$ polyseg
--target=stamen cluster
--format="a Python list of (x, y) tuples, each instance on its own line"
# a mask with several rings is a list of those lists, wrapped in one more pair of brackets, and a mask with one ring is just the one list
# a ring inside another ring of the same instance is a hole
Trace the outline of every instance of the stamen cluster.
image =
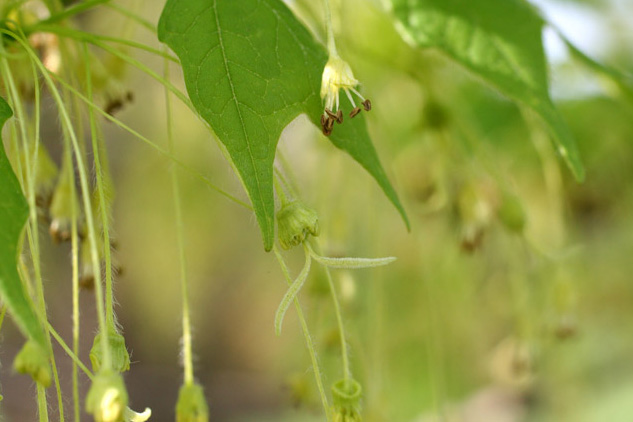
[(352, 111), (349, 113), (350, 119), (361, 113), (361, 109), (355, 102), (352, 93), (356, 95), (361, 100), (361, 104), (365, 111), (370, 111), (372, 106), (370, 100), (363, 97), (355, 88), (360, 83), (355, 78), (349, 64), (343, 60), (336, 54), (331, 54), (329, 59), (325, 66), (322, 77), (322, 83), (320, 95), (325, 102), (324, 112), (321, 116), (321, 126), (324, 135), (329, 136), (332, 132), (334, 123), (341, 124), (343, 121), (343, 114), (339, 107), (339, 91), (343, 89), (353, 107)]

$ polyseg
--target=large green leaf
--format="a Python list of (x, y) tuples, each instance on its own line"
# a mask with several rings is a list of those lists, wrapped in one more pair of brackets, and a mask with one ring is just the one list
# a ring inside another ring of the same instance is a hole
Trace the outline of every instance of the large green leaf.
[[(250, 198), (263, 234), (265, 250), (271, 250), (274, 238), (273, 164), (278, 140), (284, 127), (299, 114), (306, 113), (314, 124), (319, 126), (323, 108), (319, 94), (322, 71), (327, 60), (325, 49), (315, 41), (303, 26), (280, 0), (168, 0), (161, 17), (158, 28), (159, 38), (173, 49), (181, 61), (188, 93), (195, 108), (210, 125), (227, 149)], [(337, 125), (329, 139), (338, 147), (346, 151), (373, 176), (408, 224), (404, 210), (381, 165), (367, 132), (366, 125), (362, 114), (354, 119), (347, 118), (342, 125)], [(343, 99), (342, 107), (349, 112), (352, 108), (347, 99)]]
[(549, 97), (547, 67), (542, 44), (542, 34), (543, 20), (525, 0), (390, 0), (402, 34), (409, 41), (419, 47), (436, 47), (510, 98), (534, 110), (544, 121), (550, 130), (556, 143), (558, 151), (579, 181), (584, 180), (584, 169), (574, 140), (566, 124)]
[[(23, 285), (18, 274), (16, 262), (18, 255), (18, 245), (20, 236), (28, 217), (29, 208), (18, 181), (7, 158), (3, 145), (0, 139), (0, 293), (4, 302), (17, 324), (24, 334), (36, 341), (47, 351), (47, 347), (44, 334), (35, 311), (32, 306), (32, 302), (28, 299)], [(0, 130), (13, 113), (6, 101), (0, 97)]]

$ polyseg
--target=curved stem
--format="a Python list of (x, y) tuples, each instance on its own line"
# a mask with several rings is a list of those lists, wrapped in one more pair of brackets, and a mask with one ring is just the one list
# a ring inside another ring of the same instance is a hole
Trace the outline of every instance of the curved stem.
[[(331, 415), (330, 408), (324, 386), (323, 377), (321, 373), (316, 350), (309, 331), (306, 320), (298, 300), (299, 299), (295, 297), (294, 301), (297, 314), (302, 330), (306, 344), (311, 360), (315, 379), (326, 417), (327, 422), (331, 421)], [(283, 274), (288, 284), (291, 285), (293, 281), (283, 257), (279, 251), (277, 245), (273, 245), (273, 250), (277, 260), (281, 268)]]
[[(341, 309), (333, 279), (329, 267), (324, 266), (324, 269), (333, 301), (339, 334), (343, 368), (344, 378), (347, 382), (352, 378), (349, 360), (349, 351), (347, 346), (346, 335), (343, 322)], [(312, 239), (312, 243), (316, 253), (321, 256), (321, 252), (318, 244), (316, 240)]]
[(324, 0), (325, 16), (326, 29), (327, 37), (327, 44), (328, 52), (330, 56), (338, 56), (337, 50), (336, 48), (333, 30), (330, 6), (330, 0)]
[[(171, 184), (176, 224), (177, 244), (180, 268), (180, 278), (182, 301), (183, 360), (184, 372), (184, 383), (187, 385), (192, 385), (194, 381), (191, 324), (189, 302), (188, 281), (186, 267), (186, 258), (184, 242), (184, 225), (183, 221), (181, 199), (178, 176), (176, 169), (172, 164), (170, 168)], [(168, 150), (170, 154), (174, 155), (174, 147), (171, 106), (169, 90), (165, 89), (166, 119), (167, 130)], [(167, 81), (169, 78), (169, 62), (165, 59), (164, 68), (164, 76)]]

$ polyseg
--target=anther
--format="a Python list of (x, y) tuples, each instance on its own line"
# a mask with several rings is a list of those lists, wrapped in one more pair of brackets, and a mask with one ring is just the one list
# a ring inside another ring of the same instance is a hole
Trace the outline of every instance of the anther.
[(353, 118), (361, 112), (361, 111), (360, 107), (355, 107), (350, 113), (350, 118)]
[(331, 134), (334, 122), (333, 118), (322, 115), (321, 118), (322, 131), (325, 136), (329, 136)]
[(342, 124), (343, 120), (343, 115), (341, 110), (338, 110), (336, 114), (336, 121), (338, 124)]
[(362, 103), (364, 107), (365, 111), (370, 111), (372, 107), (371, 101), (368, 99), (362, 102)]

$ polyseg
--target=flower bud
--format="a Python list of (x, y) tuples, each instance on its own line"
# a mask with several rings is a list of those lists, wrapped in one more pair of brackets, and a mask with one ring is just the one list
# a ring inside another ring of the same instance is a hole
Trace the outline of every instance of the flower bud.
[(489, 226), (495, 210), (495, 194), (493, 186), (480, 182), (478, 183), (469, 183), (462, 188), (458, 198), (458, 210), (462, 225), (462, 240), (461, 245), (463, 250), (467, 252), (473, 252), (480, 247), (485, 232)]
[(178, 400), (176, 408), (176, 422), (208, 422), (208, 406), (202, 388), (199, 384), (185, 384), (180, 388)]
[(33, 161), (36, 145), (37, 147), (37, 156), (35, 157), (36, 165), (33, 177), (34, 187), (36, 198), (36, 204), (38, 208), (38, 212), (43, 216), (43, 212), (47, 212), (58, 176), (58, 169), (42, 142), (37, 145), (33, 142), (29, 147), (29, 152), (21, 154), (22, 167), (25, 181), (28, 176), (28, 167), (26, 162), (27, 154), (29, 160)]
[(299, 201), (293, 201), (283, 205), (277, 214), (278, 230), (278, 236), (280, 245), (285, 249), (289, 249), (300, 244), (306, 239), (309, 234), (315, 236), (319, 235), (318, 215), (315, 211), (309, 208)]
[[(117, 372), (121, 373), (129, 370), (130, 366), (130, 358), (125, 343), (124, 337), (114, 329), (110, 328), (107, 331), (107, 341), (111, 356), (112, 364), (112, 369)], [(94, 371), (97, 372), (100, 370), (102, 361), (102, 345), (101, 341), (102, 332), (100, 332), (95, 336), (89, 356)]]
[(334, 410), (333, 422), (358, 422), (362, 421), (360, 414), (360, 401), (362, 394), (362, 389), (360, 384), (356, 381), (352, 379), (347, 380), (343, 379), (336, 382), (332, 387)]
[(518, 197), (508, 193), (503, 195), (502, 201), (498, 210), (498, 217), (507, 229), (515, 233), (522, 233), (526, 223), (526, 216), (525, 211)]
[(94, 377), (92, 384), (86, 398), (86, 411), (94, 416), (95, 422), (123, 422), (126, 409), (128, 402), (128, 396), (121, 374), (109, 370), (100, 372)]
[(57, 184), (52, 195), (49, 211), (51, 222), (49, 230), (51, 236), (56, 243), (62, 242), (70, 240), (73, 212), (73, 208), (79, 212), (80, 208), (76, 192), (73, 193), (73, 186), (74, 182), (72, 172), (67, 166), (72, 166), (72, 162), (67, 159), (63, 164)]
[(14, 368), (17, 372), (30, 375), (34, 380), (42, 385), (42, 386), (47, 387), (51, 384), (51, 371), (49, 361), (49, 356), (45, 349), (40, 344), (33, 340), (28, 340), (16, 357), (14, 361)]

